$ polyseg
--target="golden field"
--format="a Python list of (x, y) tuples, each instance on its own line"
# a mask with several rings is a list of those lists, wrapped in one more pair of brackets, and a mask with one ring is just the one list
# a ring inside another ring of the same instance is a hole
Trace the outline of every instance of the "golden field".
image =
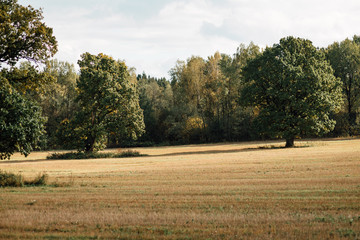
[(289, 149), (279, 148), (284, 142), (257, 142), (179, 146), (173, 147), (139, 148), (133, 149), (149, 156), (135, 158), (80, 160), (45, 160), (48, 152), (34, 152), (26, 159), (20, 155), (14, 155), (11, 161), (0, 161), (0, 169), (16, 173), (20, 173), (29, 178), (45, 172), (49, 175), (49, 186), (41, 187), (9, 188), (0, 188), (0, 239), (360, 239), (360, 139), (328, 139), (296, 142), (296, 148)]

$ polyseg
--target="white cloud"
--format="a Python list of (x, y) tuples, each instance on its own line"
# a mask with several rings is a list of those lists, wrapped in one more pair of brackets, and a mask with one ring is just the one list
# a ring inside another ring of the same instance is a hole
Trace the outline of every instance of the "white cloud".
[(278, 42), (280, 38), (291, 35), (307, 38), (313, 41), (316, 46), (324, 47), (335, 41), (340, 41), (355, 34), (360, 34), (358, 27), (360, 23), (360, 2), (356, 0), (300, 0), (189, 0), (106, 0), (102, 1), (90, 0), (73, 0), (54, 1), (32, 0), (18, 0), (21, 4), (44, 8), (45, 23), (54, 28), (54, 33), (59, 43), (59, 51), (56, 57), (60, 59), (76, 63), (82, 53), (87, 51), (95, 54), (102, 52), (117, 58), (126, 60), (127, 65), (136, 67), (140, 74), (143, 70), (148, 74), (160, 77), (167, 76), (167, 72), (174, 66), (177, 59), (186, 59), (192, 55), (199, 55), (205, 58), (218, 50), (228, 54), (233, 54), (240, 43), (247, 44), (251, 41), (262, 46), (271, 45)]

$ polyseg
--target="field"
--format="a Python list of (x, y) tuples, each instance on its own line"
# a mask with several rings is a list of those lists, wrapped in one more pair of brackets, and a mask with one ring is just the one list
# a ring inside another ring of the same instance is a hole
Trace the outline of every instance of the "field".
[(135, 158), (80, 160), (45, 160), (48, 153), (44, 152), (33, 153), (27, 159), (16, 154), (11, 161), (0, 162), (0, 169), (23, 174), (28, 179), (46, 171), (49, 176), (49, 186), (41, 187), (9, 188), (0, 188), (0, 239), (263, 239), (360, 239), (360, 139), (327, 139), (296, 142), (297, 147), (292, 149), (278, 148), (283, 142), (261, 142), (197, 145), (151, 148), (139, 148), (135, 150), (150, 156)]

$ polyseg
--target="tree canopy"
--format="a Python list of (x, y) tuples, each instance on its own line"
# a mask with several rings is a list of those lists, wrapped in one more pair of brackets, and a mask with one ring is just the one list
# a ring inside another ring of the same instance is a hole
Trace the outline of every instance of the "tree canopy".
[(360, 41), (358, 44), (356, 40), (360, 37), (354, 36), (354, 40), (346, 39), (341, 42), (336, 42), (329, 46), (326, 53), (329, 60), (334, 71), (335, 76), (340, 78), (342, 82), (342, 86), (346, 101), (347, 108), (348, 120), (350, 125), (355, 125), (356, 123), (357, 111), (356, 113), (357, 108), (360, 104)]
[(77, 83), (78, 95), (77, 99), (79, 106), (79, 110), (75, 116), (73, 122), (75, 126), (74, 132), (76, 133), (75, 139), (78, 143), (79, 149), (88, 152), (92, 152), (102, 148), (106, 143), (106, 139), (110, 137), (118, 139), (125, 136), (135, 138), (141, 135), (144, 129), (143, 114), (139, 106), (138, 97), (135, 87), (128, 70), (124, 62), (115, 60), (110, 57), (103, 54), (93, 55), (86, 53), (81, 56), (81, 59), (78, 63), (80, 67), (80, 76)]
[[(18, 151), (26, 156), (35, 148), (39, 145), (40, 139), (44, 133), (44, 125), (45, 119), (42, 117), (41, 110), (33, 101), (30, 101), (27, 95), (30, 91), (37, 91), (43, 87), (42, 85), (49, 80), (46, 74), (40, 71), (30, 64), (23, 62), (20, 67), (14, 67), (20, 59), (40, 63), (44, 63), (47, 59), (55, 54), (57, 50), (57, 43), (55, 38), (52, 34), (52, 29), (46, 26), (42, 21), (43, 18), (41, 10), (36, 10), (30, 6), (26, 7), (19, 5), (16, 0), (6, 0), (0, 2), (0, 93), (0, 159), (9, 158), (16, 151)], [(8, 65), (8, 68), (3, 68), (2, 64)]]
[(18, 4), (16, 0), (2, 0), (0, 3), (0, 63), (5, 63), (12, 66), (16, 64), (21, 59), (37, 62), (41, 62), (43, 63), (57, 52), (57, 42), (55, 36), (54, 38), (52, 28), (47, 27), (43, 21), (42, 11), (31, 7), (31, 6), (26, 7)]
[(289, 37), (280, 40), (279, 44), (266, 48), (263, 54), (250, 61), (243, 71), (245, 85), (242, 91), (242, 101), (247, 104), (255, 106), (258, 111), (258, 116), (256, 117), (255, 124), (262, 134), (267, 134), (271, 137), (286, 138), (286, 147), (292, 147), (294, 143), (294, 138), (312, 134), (317, 135), (331, 131), (335, 127), (335, 122), (330, 117), (330, 113), (338, 109), (341, 103), (341, 93), (340, 82), (334, 77), (333, 72), (323, 53), (315, 48), (310, 41), (299, 38)]
[(41, 109), (32, 102), (27, 100), (12, 87), (6, 80), (0, 77), (0, 85), (1, 83), (0, 92), (0, 159), (10, 159), (10, 157), (16, 150), (26, 156), (39, 145), (42, 136), (44, 132), (44, 124), (45, 120), (41, 115)]

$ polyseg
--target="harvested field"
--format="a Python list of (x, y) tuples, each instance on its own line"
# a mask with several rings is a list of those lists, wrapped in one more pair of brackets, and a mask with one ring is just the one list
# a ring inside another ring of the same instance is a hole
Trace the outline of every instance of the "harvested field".
[(0, 161), (0, 169), (22, 174), (29, 178), (44, 172), (48, 173), (50, 185), (44, 187), (0, 188), (0, 239), (7, 239), (170, 239), (360, 239), (360, 139), (328, 139), (296, 142), (297, 147), (290, 149), (279, 148), (284, 142), (258, 142), (198, 145), (150, 148), (136, 148), (140, 153), (150, 155), (145, 157), (133, 158), (85, 160), (45, 160), (48, 153), (44, 152), (33, 153), (27, 159), (17, 154), (9, 161)]

